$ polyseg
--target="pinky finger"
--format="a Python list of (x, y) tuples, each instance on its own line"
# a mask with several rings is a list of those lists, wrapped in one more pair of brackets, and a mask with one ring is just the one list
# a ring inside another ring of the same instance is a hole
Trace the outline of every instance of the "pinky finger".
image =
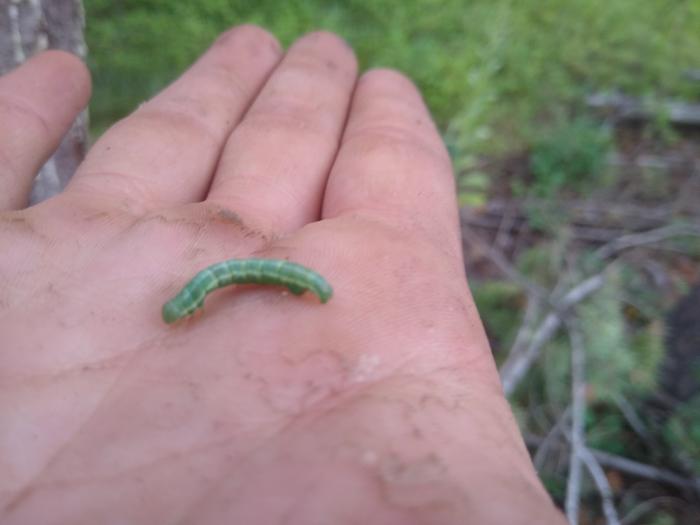
[(90, 94), (90, 78), (87, 69), (79, 59), (63, 51), (47, 51), (32, 58), (21, 66), (0, 78), (0, 161), (0, 210), (16, 209), (25, 207), (34, 176), (55, 150), (77, 115), (87, 104)]

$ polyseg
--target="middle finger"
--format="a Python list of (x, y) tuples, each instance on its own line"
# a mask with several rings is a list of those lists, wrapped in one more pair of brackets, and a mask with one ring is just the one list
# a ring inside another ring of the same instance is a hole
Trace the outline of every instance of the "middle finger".
[(107, 131), (93, 147), (67, 188), (68, 193), (87, 194), (92, 200), (96, 197), (113, 201), (117, 205), (135, 213), (144, 213), (154, 209), (201, 200), (205, 196), (221, 150), (231, 132), (278, 61), (281, 53), (275, 38), (255, 26), (239, 26), (227, 32), (184, 74), (165, 90)]
[(329, 33), (317, 32), (301, 38), (289, 50), (238, 127), (232, 133), (224, 150), (207, 200), (230, 208), (260, 229), (276, 233), (289, 232), (319, 217), (321, 199), (327, 176), (338, 147), (356, 78), (357, 65), (353, 52), (341, 39)]

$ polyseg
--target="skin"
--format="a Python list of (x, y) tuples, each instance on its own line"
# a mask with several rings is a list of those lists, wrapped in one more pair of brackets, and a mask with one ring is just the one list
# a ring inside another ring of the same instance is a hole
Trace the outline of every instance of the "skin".
[[(4, 524), (180, 523), (343, 524), (564, 524), (538, 480), (505, 398), (464, 274), (453, 178), (449, 158), (420, 96), (409, 80), (392, 70), (372, 70), (359, 77), (352, 49), (332, 34), (314, 33), (297, 40), (286, 53), (261, 29), (243, 25), (224, 34), (180, 79), (109, 130), (94, 146), (64, 193), (42, 204), (24, 209), (31, 179), (89, 97), (89, 75), (80, 61), (60, 52), (45, 52), (0, 80), (0, 247), (0, 422), (0, 521)], [(197, 270), (224, 259), (250, 257), (288, 259), (313, 268), (333, 284), (334, 298), (323, 306), (312, 294), (296, 297), (276, 287), (248, 285), (219, 290), (207, 298), (206, 313), (169, 326), (161, 320), (161, 307)]]

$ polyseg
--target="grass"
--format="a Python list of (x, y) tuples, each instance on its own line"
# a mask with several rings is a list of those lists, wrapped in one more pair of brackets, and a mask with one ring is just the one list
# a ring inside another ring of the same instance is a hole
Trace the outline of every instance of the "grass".
[(258, 23), (272, 32), (286, 45), (305, 32), (324, 27), (341, 35), (355, 48), (363, 68), (385, 66), (401, 69), (420, 86), (438, 123), (445, 132), (458, 165), (469, 166), (474, 155), (503, 151), (528, 143), (528, 137), (549, 120), (576, 109), (585, 93), (602, 89), (619, 89), (632, 94), (683, 96), (698, 95), (699, 88), (683, 79), (682, 70), (700, 65), (700, 1), (581, 0), (409, 0), (285, 1), (202, 0), (197, 2), (173, 2), (166, 0), (86, 0), (87, 38), (95, 86), (91, 110), (94, 130), (101, 131), (178, 76), (225, 28), (245, 22)]

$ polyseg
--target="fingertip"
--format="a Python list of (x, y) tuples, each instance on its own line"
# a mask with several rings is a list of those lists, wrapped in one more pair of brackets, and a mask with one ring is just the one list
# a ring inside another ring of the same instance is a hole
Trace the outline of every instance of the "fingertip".
[(415, 85), (410, 78), (398, 70), (392, 68), (380, 67), (374, 67), (367, 70), (362, 76), (362, 81), (366, 82), (386, 84), (401, 86), (406, 89), (412, 90), (418, 95), (418, 91)]
[[(315, 30), (304, 35), (295, 42), (292, 47), (298, 48), (303, 47), (308, 47), (316, 49), (323, 49), (326, 57), (326, 66), (330, 69), (336, 69), (342, 67), (348, 70), (355, 76), (358, 68), (358, 61), (354, 50), (346, 40), (337, 34), (326, 30)], [(334, 61), (332, 57), (338, 57)]]
[(76, 95), (76, 100), (82, 108), (86, 105), (90, 97), (92, 85), (90, 72), (86, 64), (81, 58), (74, 54), (63, 50), (51, 49), (37, 54), (27, 61), (26, 65), (29, 67), (41, 67), (47, 77), (44, 81), (50, 84), (54, 82), (68, 83), (68, 86), (60, 86), (64, 89)]
[(8, 159), (0, 169), (0, 209), (15, 209), (25, 206), (34, 176), (41, 166), (53, 153), (79, 113), (88, 103), (91, 89), (90, 75), (85, 65), (79, 58), (64, 51), (50, 50), (39, 53), (0, 79), (0, 120), (3, 124), (0, 128), (0, 157)]
[(244, 43), (251, 52), (257, 53), (262, 51), (272, 53), (278, 56), (282, 55), (282, 46), (274, 35), (261, 27), (253, 24), (244, 24), (232, 27), (219, 35), (215, 41), (212, 47), (221, 46), (239, 46)]
[(376, 96), (385, 96), (397, 100), (401, 100), (408, 104), (417, 105), (427, 109), (424, 99), (419, 89), (416, 85), (408, 76), (397, 70), (389, 68), (373, 68), (366, 71), (360, 78), (358, 82), (358, 91), (363, 90), (371, 91)]

